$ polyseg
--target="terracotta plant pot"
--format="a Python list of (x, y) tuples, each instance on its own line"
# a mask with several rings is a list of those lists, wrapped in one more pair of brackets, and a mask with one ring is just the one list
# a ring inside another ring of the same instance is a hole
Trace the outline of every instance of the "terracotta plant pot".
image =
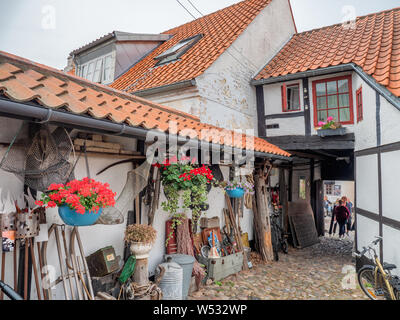
[(153, 246), (153, 244), (152, 243), (132, 242), (130, 246), (130, 249), (131, 253), (135, 255), (136, 259), (144, 259), (149, 257), (149, 253), (151, 250)]

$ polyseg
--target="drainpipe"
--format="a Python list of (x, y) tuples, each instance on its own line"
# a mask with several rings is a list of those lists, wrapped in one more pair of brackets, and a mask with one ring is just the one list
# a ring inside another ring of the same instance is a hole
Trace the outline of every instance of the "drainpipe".
[[(147, 134), (151, 131), (146, 129), (138, 127), (134, 127), (123, 124), (114, 123), (106, 120), (97, 119), (84, 115), (79, 115), (64, 111), (50, 109), (38, 106), (28, 103), (25, 104), (0, 98), (0, 113), (4, 116), (14, 118), (26, 119), (41, 123), (49, 123), (61, 126), (67, 126), (83, 130), (112, 135), (124, 136), (141, 140), (146, 140)], [(181, 136), (173, 135), (169, 135), (170, 138), (177, 140), (178, 144), (182, 144), (194, 148), (198, 148), (202, 145), (206, 144), (214, 149), (221, 148), (221, 145), (192, 139), (187, 139)], [(291, 161), (291, 158), (273, 154), (255, 151), (254, 154), (257, 157), (274, 159), (279, 160)], [(243, 153), (244, 149), (232, 148), (233, 152)]]

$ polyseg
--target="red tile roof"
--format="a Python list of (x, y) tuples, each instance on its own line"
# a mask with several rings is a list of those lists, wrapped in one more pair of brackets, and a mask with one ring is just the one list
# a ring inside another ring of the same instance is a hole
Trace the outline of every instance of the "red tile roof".
[(357, 18), (355, 28), (346, 28), (339, 24), (296, 34), (285, 46), (265, 67), (255, 78), (255, 80), (266, 79), (311, 70), (344, 64), (353, 63), (359, 66), (368, 74), (398, 97), (400, 96), (400, 8), (393, 9)]
[[(200, 75), (229, 47), (254, 19), (272, 0), (247, 0), (243, 1), (180, 26), (163, 33), (173, 35), (171, 39), (165, 42), (116, 80), (111, 86), (117, 89), (124, 90), (131, 92), (162, 86), (178, 82), (194, 79)], [(154, 68), (157, 62), (154, 58), (175, 45), (180, 41), (199, 34), (205, 35), (177, 61), (163, 65)]]
[[(231, 146), (242, 147), (234, 141), (234, 144), (222, 139), (224, 135), (233, 135), (233, 131), (223, 129), (207, 124), (201, 123), (198, 117), (164, 106), (106, 86), (91, 82), (87, 80), (28, 60), (5, 52), (0, 51), (0, 95), (16, 102), (36, 102), (46, 108), (61, 109), (77, 114), (88, 115), (94, 118), (107, 120), (117, 123), (123, 123), (135, 127), (141, 127), (147, 129), (157, 129), (165, 132), (169, 132), (169, 122), (174, 121), (177, 125), (178, 134), (183, 135), (183, 130), (192, 129), (198, 134), (192, 138), (199, 137), (203, 140)], [(241, 135), (243, 149), (247, 149), (284, 156), (290, 156), (290, 154), (260, 138), (255, 138), (254, 146), (250, 145), (246, 146), (246, 136)], [(216, 134), (208, 138), (201, 138), (201, 129), (216, 129)]]

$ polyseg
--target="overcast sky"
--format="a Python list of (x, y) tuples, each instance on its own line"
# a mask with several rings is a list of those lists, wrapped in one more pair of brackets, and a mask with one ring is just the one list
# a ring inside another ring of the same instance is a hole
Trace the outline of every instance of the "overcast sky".
[[(58, 68), (63, 68), (66, 64), (66, 58), (71, 51), (103, 35), (115, 30), (137, 33), (159, 33), (194, 19), (179, 4), (176, 0), (47, 0), (0, 0), (0, 49), (32, 60)], [(296, 23), (299, 31), (303, 31), (340, 22), (346, 17), (357, 16), (392, 8), (399, 6), (399, 0), (291, 0)], [(192, 2), (201, 13), (207, 14), (240, 1), (237, 0), (184, 0), (180, 0), (197, 18), (199, 14), (189, 3)]]

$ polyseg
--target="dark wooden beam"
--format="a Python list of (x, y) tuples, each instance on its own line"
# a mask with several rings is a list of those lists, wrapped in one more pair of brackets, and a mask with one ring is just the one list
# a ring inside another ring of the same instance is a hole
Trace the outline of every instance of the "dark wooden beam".
[(329, 160), (329, 157), (324, 157), (322, 156), (309, 153), (296, 151), (291, 151), (291, 150), (287, 152), (289, 152), (294, 156), (302, 158), (310, 159), (323, 160)]
[(269, 120), (274, 119), (285, 119), (289, 118), (302, 117), (304, 116), (304, 112), (290, 112), (288, 113), (283, 113), (270, 115), (266, 115), (265, 118), (265, 119)]
[(315, 150), (317, 151), (313, 151), (316, 153), (324, 156), (328, 158), (332, 158), (336, 159), (336, 158), (340, 157), (340, 156), (326, 152), (322, 151)]
[(263, 86), (256, 86), (256, 95), (257, 113), (258, 133), (259, 138), (260, 137), (266, 137), (267, 135), (266, 125), (265, 118), (265, 108), (264, 95)]
[(269, 137), (267, 138), (268, 142), (276, 145), (285, 150), (313, 150), (350, 149), (354, 149), (355, 146), (354, 141), (354, 133), (350, 133), (342, 136), (335, 136), (327, 137), (323, 138), (315, 135), (311, 136), (289, 136)]
[(362, 150), (358, 151), (355, 152), (355, 156), (360, 157), (358, 156), (362, 156), (373, 155), (379, 153), (379, 152), (383, 153), (396, 151), (400, 151), (400, 142), (396, 142), (396, 143), (389, 144), (376, 147)]
[(355, 210), (357, 213), (357, 215), (360, 215), (377, 222), (379, 223), (381, 220), (383, 225), (388, 226), (397, 230), (400, 230), (400, 221), (385, 217), (382, 217), (381, 219), (380, 215), (366, 210), (359, 208), (356, 207)]
[(307, 78), (303, 78), (303, 89), (304, 111), (305, 131), (305, 135), (307, 136), (311, 136), (311, 118), (310, 105), (310, 101), (309, 92), (310, 94), (309, 85), (309, 79)]

